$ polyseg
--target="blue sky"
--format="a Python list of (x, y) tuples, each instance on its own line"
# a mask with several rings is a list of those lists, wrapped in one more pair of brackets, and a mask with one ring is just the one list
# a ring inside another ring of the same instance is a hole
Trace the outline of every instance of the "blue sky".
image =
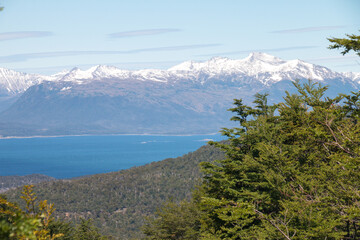
[(161, 0), (105, 0), (101, 1), (81, 0), (0, 0), (0, 4), (6, 8), (0, 13), (0, 66), (20, 71), (45, 74), (50, 74), (75, 67), (86, 69), (96, 64), (112, 65), (124, 69), (158, 68), (165, 69), (184, 61), (191, 60), (205, 61), (217, 55), (234, 59), (244, 58), (251, 52), (264, 52), (287, 60), (298, 59), (325, 66), (336, 71), (347, 71), (360, 72), (360, 58), (353, 54), (342, 56), (339, 51), (326, 49), (329, 44), (327, 37), (345, 37), (345, 33), (360, 34), (360, 0), (304, 0), (300, 1), (254, 0), (191, 0)]

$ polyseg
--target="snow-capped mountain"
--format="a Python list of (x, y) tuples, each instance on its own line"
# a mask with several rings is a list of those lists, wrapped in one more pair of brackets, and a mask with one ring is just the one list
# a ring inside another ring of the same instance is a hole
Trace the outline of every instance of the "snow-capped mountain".
[(58, 78), (55, 80), (76, 81), (83, 83), (81, 80), (100, 80), (110, 78), (139, 80), (146, 81), (173, 82), (185, 79), (195, 81), (203, 81), (205, 76), (209, 78), (224, 76), (224, 77), (237, 75), (240, 82), (243, 76), (256, 78), (256, 80), (264, 84), (269, 84), (284, 80), (307, 79), (312, 79), (317, 81), (321, 81), (325, 79), (343, 78), (347, 78), (355, 80), (359, 78), (360, 74), (354, 73), (339, 73), (332, 71), (328, 68), (298, 60), (294, 60), (286, 61), (276, 57), (263, 53), (252, 53), (244, 59), (237, 60), (221, 57), (215, 57), (203, 62), (187, 61), (172, 67), (166, 70), (152, 69), (139, 70), (135, 71), (122, 70), (115, 67), (98, 65), (84, 71), (76, 68), (70, 71), (62, 78)]
[(166, 70), (152, 69), (139, 70), (135, 71), (124, 70), (111, 66), (98, 65), (85, 70), (75, 68), (69, 71), (63, 71), (53, 75), (49, 76), (22, 73), (11, 70), (0, 68), (0, 92), (4, 93), (13, 94), (23, 93), (28, 88), (33, 85), (38, 84), (44, 81), (64, 81), (82, 84), (97, 80), (111, 79), (165, 82), (190, 81), (204, 83), (205, 80), (214, 78), (226, 80), (230, 77), (231, 81), (242, 81), (250, 78), (262, 84), (269, 85), (284, 80), (307, 79), (312, 79), (318, 81), (333, 79), (345, 79), (360, 82), (360, 73), (337, 73), (327, 68), (309, 63), (299, 60), (294, 60), (286, 61), (276, 57), (263, 53), (251, 53), (248, 57), (238, 60), (233, 60), (228, 58), (216, 57), (204, 62), (187, 61)]
[(279, 58), (263, 53), (252, 53), (244, 59), (234, 60), (226, 58), (216, 57), (204, 62), (196, 62), (190, 61), (182, 63), (169, 69), (170, 74), (192, 76), (197, 76), (200, 74), (206, 74), (211, 77), (222, 76), (237, 75), (240, 81), (243, 76), (256, 78), (256, 80), (264, 84), (269, 84), (284, 80), (307, 79), (311, 79), (319, 81), (326, 79), (343, 78), (342, 74), (334, 72), (329, 69), (328, 68), (312, 64), (299, 60), (295, 60), (285, 61)]
[(360, 72), (355, 73), (353, 72), (344, 72), (346, 73), (342, 73), (344, 77), (345, 76), (347, 78), (351, 79), (355, 82), (359, 83), (360, 85)]
[(16, 94), (24, 92), (27, 89), (31, 86), (37, 84), (41, 82), (42, 76), (40, 75), (34, 74), (30, 74), (22, 73), (7, 69), (3, 68), (0, 68), (0, 92), (3, 94)]
[(360, 73), (338, 73), (324, 67), (297, 60), (286, 61), (264, 53), (252, 53), (246, 59), (235, 60), (217, 57), (203, 62), (188, 61), (165, 70), (151, 69), (132, 71), (119, 69), (115, 67), (98, 65), (86, 70), (76, 68), (49, 76), (21, 73), (2, 69), (3, 73), (0, 77), (2, 91), (17, 96), (5, 102), (0, 98), (0, 122), (0, 135), (14, 136), (84, 134), (144, 133), (173, 134), (217, 132), (221, 127), (228, 126), (231, 114), (226, 111), (232, 104), (234, 98), (241, 98), (250, 105), (256, 92), (269, 92), (269, 102), (280, 102), (285, 90), (291, 92), (295, 91), (292, 81), (296, 79), (303, 80), (312, 79), (330, 86), (326, 94), (331, 97), (341, 93), (360, 90)]
[(57, 81), (63, 78), (69, 71), (64, 71), (48, 76), (37, 74), (30, 74), (16, 71), (4, 68), (0, 68), (0, 93), (3, 95), (15, 95), (20, 94), (26, 91), (30, 87), (34, 85), (42, 83), (44, 81)]

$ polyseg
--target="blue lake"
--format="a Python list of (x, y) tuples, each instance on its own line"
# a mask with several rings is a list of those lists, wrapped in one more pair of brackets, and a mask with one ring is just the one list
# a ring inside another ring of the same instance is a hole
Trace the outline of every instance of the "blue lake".
[(57, 178), (69, 178), (92, 174), (116, 171), (146, 164), (151, 162), (180, 156), (196, 149), (205, 144), (208, 139), (212, 139), (217, 141), (225, 138), (219, 134), (215, 135), (173, 136), (133, 135), (103, 136), (79, 136), (40, 138), (6, 139), (0, 139), (0, 176), (15, 175), (24, 175), (36, 173), (43, 174)]

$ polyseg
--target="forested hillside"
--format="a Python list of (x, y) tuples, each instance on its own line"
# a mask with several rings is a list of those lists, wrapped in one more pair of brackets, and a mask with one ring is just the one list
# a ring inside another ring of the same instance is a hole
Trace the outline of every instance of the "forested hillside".
[[(94, 224), (101, 228), (103, 233), (112, 235), (120, 239), (138, 238), (142, 236), (140, 229), (144, 222), (146, 217), (152, 216), (156, 209), (160, 207), (166, 200), (171, 199), (178, 201), (186, 198), (190, 198), (191, 192), (195, 185), (199, 183), (201, 175), (198, 166), (200, 162), (207, 161), (212, 161), (216, 159), (222, 159), (223, 155), (221, 151), (211, 146), (204, 146), (196, 151), (177, 158), (169, 159), (130, 169), (111, 173), (94, 175), (78, 179), (42, 183), (34, 187), (34, 191), (40, 200), (47, 199), (50, 203), (54, 203), (56, 210), (55, 215), (65, 219), (78, 221), (81, 217), (94, 219)], [(21, 203), (20, 196), (20, 190), (6, 192), (9, 200)]]
[(55, 178), (48, 176), (40, 174), (30, 174), (32, 175), (20, 176), (0, 176), (0, 193), (8, 190), (12, 188), (14, 188), (25, 185), (30, 185), (35, 184), (46, 181), (50, 181), (55, 180)]

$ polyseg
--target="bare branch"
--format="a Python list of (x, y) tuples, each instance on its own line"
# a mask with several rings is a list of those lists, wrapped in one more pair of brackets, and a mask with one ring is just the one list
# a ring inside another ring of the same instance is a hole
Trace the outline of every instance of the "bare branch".
[(278, 227), (276, 223), (275, 223), (270, 219), (266, 217), (263, 213), (255, 209), (255, 212), (260, 215), (260, 217), (266, 220), (280, 232), (287, 240), (291, 240), (291, 238)]

